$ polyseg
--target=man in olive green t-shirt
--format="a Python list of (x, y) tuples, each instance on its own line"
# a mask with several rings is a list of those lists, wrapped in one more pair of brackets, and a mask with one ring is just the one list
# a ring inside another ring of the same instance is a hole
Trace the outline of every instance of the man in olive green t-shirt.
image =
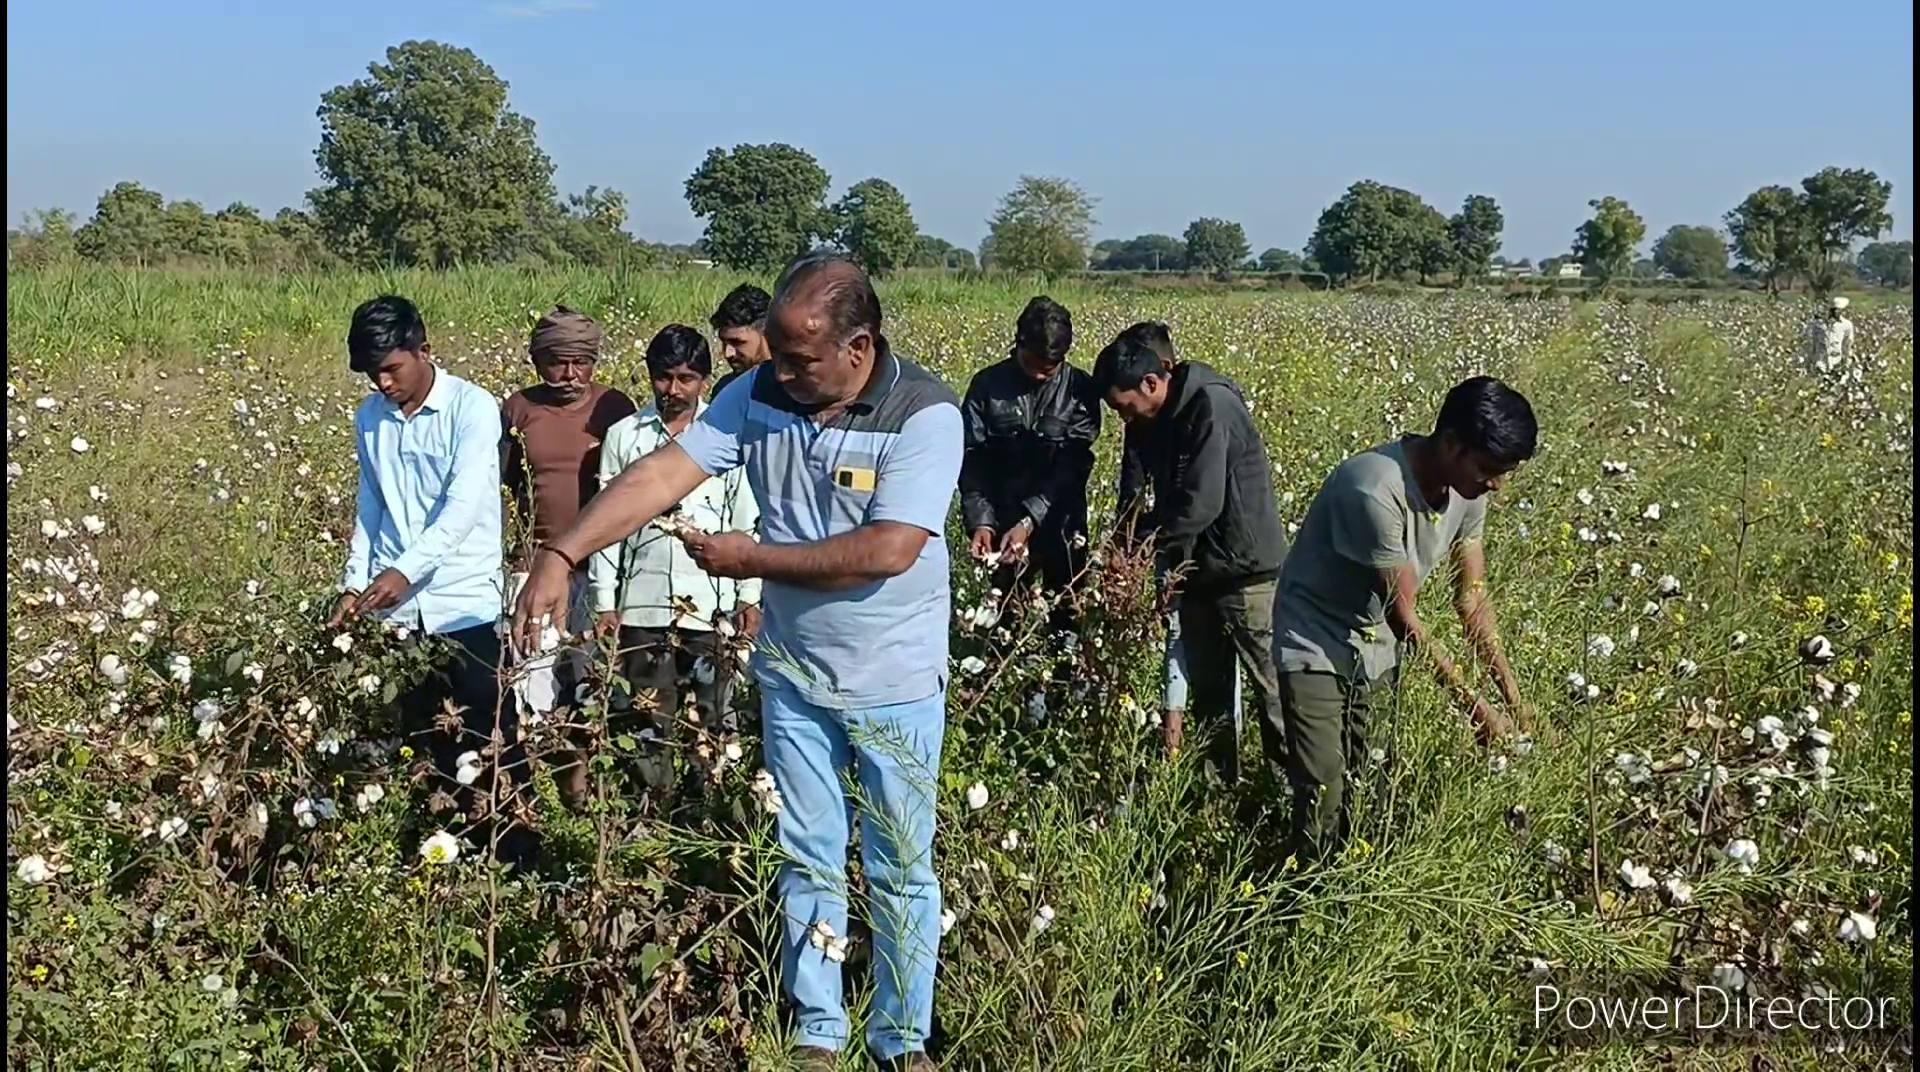
[(1449, 559), (1455, 573), (1456, 607), (1474, 651), (1490, 669), (1507, 708), (1524, 722), (1529, 718), (1509, 664), (1501, 650), (1491, 604), (1485, 595), (1484, 498), (1536, 452), (1537, 424), (1527, 399), (1498, 380), (1482, 376), (1465, 381), (1448, 392), (1431, 436), (1409, 435), (1347, 459), (1331, 474), (1312, 502), (1283, 567), (1277, 599), (1274, 646), (1290, 752), (1294, 850), (1306, 863), (1338, 848), (1348, 832), (1347, 774), (1365, 758), (1370, 696), (1397, 679), (1400, 645), (1424, 653), (1443, 683), (1468, 712), (1483, 738), (1511, 732), (1508, 718), (1474, 693), (1456, 665), (1431, 639), (1414, 610), (1420, 587), (1436, 565)]

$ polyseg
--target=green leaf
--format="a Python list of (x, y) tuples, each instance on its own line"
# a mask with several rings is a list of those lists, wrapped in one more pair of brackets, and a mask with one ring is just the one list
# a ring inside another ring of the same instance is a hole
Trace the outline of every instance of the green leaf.
[(237, 650), (230, 654), (225, 664), (225, 675), (230, 676), (237, 674), (244, 664), (245, 656), (245, 650)]
[(483, 961), (487, 958), (484, 947), (475, 933), (467, 931), (461, 933), (457, 948), (478, 960)]
[(640, 957), (640, 965), (639, 980), (644, 982), (652, 978), (662, 965), (671, 960), (672, 956), (671, 951), (656, 944), (650, 943), (643, 948)]

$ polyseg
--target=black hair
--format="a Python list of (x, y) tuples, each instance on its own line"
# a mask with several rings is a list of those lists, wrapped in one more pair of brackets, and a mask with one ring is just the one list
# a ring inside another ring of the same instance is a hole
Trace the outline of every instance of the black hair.
[(1167, 376), (1169, 372), (1159, 352), (1139, 337), (1124, 331), (1097, 355), (1092, 372), (1093, 381), (1102, 395), (1114, 389), (1137, 390), (1146, 379), (1152, 376)]
[(670, 324), (656, 334), (645, 349), (644, 361), (650, 375), (659, 375), (683, 367), (690, 367), (703, 378), (710, 378), (712, 371), (711, 351), (705, 336), (694, 328), (680, 324)]
[(820, 299), (830, 327), (839, 339), (844, 340), (863, 330), (872, 335), (878, 346), (882, 323), (882, 312), (877, 294), (867, 273), (848, 257), (835, 251), (822, 249), (802, 255), (786, 268), (775, 287), (775, 295), (770, 306), (784, 306), (796, 294), (804, 292), (815, 277), (825, 273), (829, 277), (820, 283)]
[(382, 295), (360, 305), (353, 313), (347, 339), (350, 369), (357, 374), (370, 375), (388, 355), (397, 350), (417, 352), (427, 345), (426, 327), (418, 308), (408, 299), (394, 295)]
[(1178, 363), (1178, 357), (1168, 325), (1162, 321), (1141, 321), (1124, 328), (1118, 338), (1127, 339), (1153, 350), (1169, 368)]
[(733, 289), (723, 298), (710, 318), (710, 324), (716, 332), (745, 327), (764, 329), (772, 298), (764, 289), (752, 284), (741, 284)]
[(1501, 381), (1490, 376), (1476, 376), (1460, 383), (1448, 391), (1435, 424), (1434, 437), (1449, 435), (1460, 445), (1483, 454), (1494, 464), (1509, 469), (1532, 458), (1536, 452), (1538, 428), (1532, 407), (1525, 397)]
[(1021, 313), (1016, 323), (1014, 347), (1016, 351), (1040, 352), (1055, 361), (1063, 359), (1073, 345), (1073, 326), (1070, 311), (1045, 295), (1032, 298)]

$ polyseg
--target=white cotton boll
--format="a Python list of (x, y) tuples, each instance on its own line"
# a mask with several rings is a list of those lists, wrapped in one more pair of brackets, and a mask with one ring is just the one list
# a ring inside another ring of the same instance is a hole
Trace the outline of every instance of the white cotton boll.
[(481, 757), (477, 751), (470, 750), (461, 754), (456, 761), (456, 780), (462, 785), (472, 785), (477, 781), (483, 772)]
[(1760, 852), (1756, 843), (1749, 839), (1742, 838), (1733, 840), (1726, 846), (1724, 853), (1728, 861), (1734, 865), (1743, 874), (1750, 874), (1760, 862)]
[(969, 676), (978, 675), (986, 669), (985, 661), (981, 657), (969, 655), (961, 661), (960, 667), (961, 671)]
[(115, 687), (125, 687), (129, 678), (129, 671), (118, 654), (108, 653), (99, 659), (98, 670), (102, 677)]
[(1724, 991), (1735, 991), (1745, 989), (1747, 982), (1747, 975), (1739, 966), (1731, 963), (1723, 962), (1715, 966), (1710, 973), (1710, 981), (1712, 985)]
[(1590, 656), (1603, 659), (1611, 656), (1616, 650), (1617, 646), (1611, 638), (1604, 634), (1592, 634), (1587, 639), (1587, 651)]
[(1046, 930), (1053, 924), (1056, 918), (1055, 910), (1049, 905), (1042, 904), (1034, 915), (1031, 925), (1032, 931), (1037, 934)]
[(944, 908), (940, 918), (940, 932), (943, 937), (949, 933), (957, 922), (957, 914), (950, 908)]
[(21, 859), (16, 870), (16, 874), (22, 882), (28, 885), (37, 885), (52, 881), (55, 872), (44, 857), (38, 854), (31, 854)]
[(1622, 884), (1633, 890), (1650, 889), (1656, 884), (1648, 868), (1629, 859), (1623, 862), (1617, 874)]
[(988, 788), (983, 783), (977, 782), (967, 789), (966, 798), (970, 810), (978, 811), (988, 804), (990, 797)]
[(1842, 920), (1838, 929), (1838, 936), (1843, 941), (1855, 944), (1864, 944), (1873, 942), (1877, 935), (1877, 922), (1869, 915), (1858, 912), (1849, 912)]
[(342, 653), (347, 653), (351, 651), (354, 642), (352, 636), (346, 633), (342, 633), (333, 638), (331, 643), (333, 647)]

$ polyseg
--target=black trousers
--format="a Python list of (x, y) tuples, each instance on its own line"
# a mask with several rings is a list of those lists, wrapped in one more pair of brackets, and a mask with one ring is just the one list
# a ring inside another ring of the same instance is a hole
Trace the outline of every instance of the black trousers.
[[(497, 825), (501, 831), (496, 855), (519, 872), (531, 867), (537, 859), (537, 841), (532, 831), (513, 819), (500, 827), (490, 817), (509, 806), (512, 793), (525, 786), (531, 776), (520, 733), (517, 705), (501, 685), (502, 642), (492, 623), (434, 636), (448, 648), (429, 675), (399, 698), (403, 737), (418, 753), (431, 756), (437, 777), (430, 788), (445, 791), (468, 817), (483, 816), (458, 833), (480, 845), (489, 842)], [(501, 744), (498, 754), (482, 762), (482, 774), (469, 785), (460, 784), (459, 757), (470, 751), (485, 754), (498, 733)], [(479, 808), (482, 793), (492, 793), (490, 807)], [(507, 785), (501, 786), (496, 774), (504, 774)]]
[(634, 766), (645, 791), (658, 794), (674, 785), (674, 751), (681, 737), (683, 682), (693, 680), (697, 663), (704, 657), (713, 670), (711, 684), (691, 686), (702, 726), (720, 727), (727, 721), (734, 668), (727, 642), (717, 631), (623, 626), (619, 631), (619, 652), (615, 666), (629, 688), (615, 704), (609, 727), (616, 733), (634, 732), (642, 738)]
[(1077, 616), (1070, 597), (1087, 565), (1085, 525), (1083, 520), (1080, 524), (1050, 524), (1035, 532), (1029, 540), (1027, 560), (1003, 564), (996, 573), (993, 586), (1011, 594), (1019, 584), (1037, 582), (1040, 588), (1050, 596), (1061, 596), (1050, 613), (1049, 628), (1056, 638), (1076, 632)]

